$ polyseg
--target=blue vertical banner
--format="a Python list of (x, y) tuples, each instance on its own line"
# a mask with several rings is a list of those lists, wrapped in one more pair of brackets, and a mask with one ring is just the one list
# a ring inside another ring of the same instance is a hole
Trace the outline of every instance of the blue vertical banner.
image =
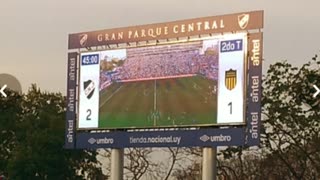
[(77, 87), (76, 89), (77, 81), (77, 61), (78, 55), (75, 51), (74, 53), (68, 53), (67, 80), (67, 101), (66, 99), (67, 107), (66, 113), (65, 134), (65, 148), (68, 149), (74, 149), (75, 147), (75, 135), (76, 131), (75, 127), (76, 121), (76, 101)]
[(262, 32), (260, 33), (254, 33), (249, 35), (248, 40), (248, 72), (247, 105), (247, 126), (246, 133), (245, 144), (249, 146), (258, 146), (260, 143), (260, 139), (261, 117), (261, 105), (262, 83), (262, 68), (263, 40), (263, 36)]

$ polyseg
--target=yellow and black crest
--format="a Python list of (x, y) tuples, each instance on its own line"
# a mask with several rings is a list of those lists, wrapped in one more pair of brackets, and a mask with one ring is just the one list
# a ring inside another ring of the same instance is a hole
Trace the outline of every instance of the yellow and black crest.
[(235, 88), (237, 81), (237, 71), (235, 70), (229, 69), (231, 70), (226, 71), (225, 74), (225, 85), (228, 90), (231, 90)]

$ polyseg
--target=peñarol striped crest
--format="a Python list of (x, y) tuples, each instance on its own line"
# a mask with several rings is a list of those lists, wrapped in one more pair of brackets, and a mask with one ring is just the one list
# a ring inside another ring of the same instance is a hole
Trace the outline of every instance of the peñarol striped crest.
[(235, 88), (237, 81), (237, 71), (235, 70), (229, 69), (231, 70), (226, 71), (225, 74), (225, 85), (228, 90), (231, 90)]

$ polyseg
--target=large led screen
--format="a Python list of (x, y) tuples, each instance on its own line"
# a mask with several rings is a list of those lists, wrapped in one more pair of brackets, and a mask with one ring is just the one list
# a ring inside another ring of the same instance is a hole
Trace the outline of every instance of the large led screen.
[(246, 56), (247, 38), (246, 34), (232, 34), (191, 41), (140, 47), (81, 53), (80, 58), (79, 103), (79, 109), (77, 125), (78, 129), (117, 129), (140, 128), (181, 127), (228, 125), (245, 124), (245, 98)]

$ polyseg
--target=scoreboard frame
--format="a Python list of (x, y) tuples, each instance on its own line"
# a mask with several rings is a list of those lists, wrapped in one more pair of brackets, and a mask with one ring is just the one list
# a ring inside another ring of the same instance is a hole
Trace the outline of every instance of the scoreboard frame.
[[(69, 37), (67, 96), (66, 128), (65, 135), (65, 148), (70, 149), (120, 148), (129, 147), (164, 147), (197, 146), (258, 146), (260, 142), (261, 108), (261, 84), (262, 68), (263, 34), (261, 30), (263, 27), (263, 11), (248, 12), (178, 21), (148, 25), (111, 29), (89, 32), (70, 34)], [(244, 109), (243, 118), (245, 122), (237, 124), (219, 124), (209, 127), (203, 126), (173, 127), (162, 127), (143, 129), (102, 129), (92, 128), (78, 129), (79, 103), (79, 81), (80, 57), (82, 52), (92, 52), (154, 45), (158, 45), (162, 43), (181, 43), (181, 41), (186, 41), (210, 38), (217, 35), (222, 34), (230, 34), (247, 33), (247, 41), (244, 65), (244, 81), (243, 105)], [(165, 30), (155, 36), (135, 36), (135, 32), (156, 30), (159, 27)], [(186, 27), (191, 24), (197, 25), (202, 24), (208, 28), (194, 28), (191, 33), (186, 30), (182, 30), (181, 27)], [(178, 144), (171, 143), (175, 139), (180, 139)], [(194, 135), (195, 139), (190, 142), (190, 135)], [(121, 38), (114, 36), (122, 34)], [(106, 37), (101, 40), (101, 36)], [(176, 27), (180, 27), (178, 31)]]

